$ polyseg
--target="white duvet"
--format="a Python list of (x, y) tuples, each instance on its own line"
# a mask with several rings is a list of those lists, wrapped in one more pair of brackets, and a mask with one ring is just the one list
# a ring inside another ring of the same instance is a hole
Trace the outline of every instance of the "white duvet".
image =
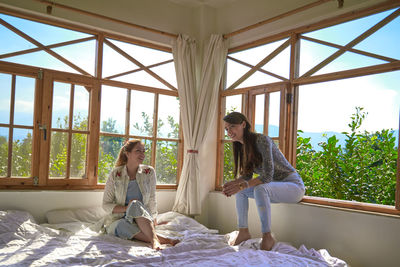
[(332, 256), (325, 250), (307, 249), (304, 245), (297, 249), (285, 243), (277, 243), (271, 252), (258, 250), (260, 239), (251, 239), (238, 246), (229, 246), (228, 241), (235, 237), (236, 231), (226, 235), (219, 235), (216, 230), (209, 229), (190, 218), (173, 212), (169, 212), (159, 215), (157, 219), (160, 222), (168, 220), (167, 224), (156, 226), (158, 234), (181, 240), (175, 247), (165, 246), (163, 250), (157, 251), (150, 248), (144, 243), (119, 239), (113, 236), (98, 234), (90, 230), (87, 224), (77, 222), (48, 225), (38, 225), (29, 213), (22, 211), (0, 211), (0, 266), (130, 266), (346, 266), (345, 262)]

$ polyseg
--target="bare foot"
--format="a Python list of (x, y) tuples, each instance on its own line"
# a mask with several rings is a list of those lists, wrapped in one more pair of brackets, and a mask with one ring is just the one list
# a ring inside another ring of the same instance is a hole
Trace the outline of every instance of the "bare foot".
[(154, 238), (151, 243), (151, 247), (156, 250), (158, 251), (162, 249), (161, 246), (161, 245), (158, 239), (156, 238)]
[(161, 236), (158, 236), (158, 238), (161, 244), (168, 244), (174, 246), (181, 241), (178, 241), (180, 240), (167, 238)]
[(245, 241), (251, 238), (251, 236), (247, 228), (242, 228), (238, 230), (240, 231), (239, 232), (235, 240), (231, 245), (235, 245), (234, 246), (238, 245), (244, 241)]
[(262, 237), (262, 240), (260, 245), (260, 249), (263, 250), (270, 251), (273, 247), (277, 241), (275, 239), (271, 234), (270, 232), (268, 233), (264, 233)]

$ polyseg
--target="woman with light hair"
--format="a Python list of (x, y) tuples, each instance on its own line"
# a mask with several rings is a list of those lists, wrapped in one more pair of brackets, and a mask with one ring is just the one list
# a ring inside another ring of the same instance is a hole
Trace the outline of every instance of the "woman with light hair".
[(157, 213), (156, 192), (156, 177), (155, 170), (150, 166), (142, 164), (145, 158), (145, 146), (140, 140), (134, 139), (126, 142), (120, 150), (119, 155), (114, 168), (110, 173), (106, 184), (103, 199), (103, 209), (109, 214), (104, 223), (107, 233), (117, 236), (124, 239), (135, 239), (150, 243), (152, 248), (157, 250), (161, 249), (161, 244), (166, 244), (175, 245), (178, 240), (173, 240), (156, 235), (155, 229)]

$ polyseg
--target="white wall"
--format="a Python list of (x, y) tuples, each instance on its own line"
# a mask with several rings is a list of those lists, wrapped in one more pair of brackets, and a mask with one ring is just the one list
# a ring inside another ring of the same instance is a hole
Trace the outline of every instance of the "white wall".
[[(301, 244), (305, 244), (307, 248), (322, 249), (327, 249), (331, 255), (342, 259), (353, 267), (399, 266), (400, 258), (398, 251), (400, 247), (400, 220), (398, 216), (375, 215), (362, 212), (349, 211), (344, 209), (330, 208), (307, 204), (272, 204), (272, 230), (278, 241), (287, 242), (298, 248)], [(207, 206), (203, 206), (203, 214), (198, 219), (202, 222), (206, 218), (208, 228), (217, 229), (222, 233), (226, 233), (236, 230), (236, 216), (235, 201), (233, 197), (227, 198), (219, 192), (210, 192)], [(260, 225), (255, 204), (251, 199), (249, 215), (249, 228), (253, 237), (260, 237)]]
[[(56, 209), (67, 209), (93, 207), (97, 207), (102, 205), (103, 190), (89, 191), (16, 191), (2, 190), (0, 193), (0, 210), (11, 210), (9, 209), (24, 210), (30, 212), (38, 223), (46, 223), (45, 212)], [(157, 192), (157, 198), (158, 210), (160, 213), (172, 210), (171, 209), (175, 198), (176, 190), (163, 190)]]

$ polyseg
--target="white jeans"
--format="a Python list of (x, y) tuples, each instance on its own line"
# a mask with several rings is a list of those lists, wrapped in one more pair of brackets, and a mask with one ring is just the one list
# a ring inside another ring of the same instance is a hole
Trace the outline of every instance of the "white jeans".
[(258, 185), (254, 187), (247, 188), (241, 191), (236, 194), (236, 205), (238, 220), (238, 228), (248, 228), (248, 209), (249, 205), (248, 198), (254, 198), (257, 206), (259, 216), (261, 223), (262, 233), (267, 233), (271, 231), (271, 203), (296, 203), (300, 201), (304, 195), (305, 191), (304, 186), (301, 179), (297, 173), (293, 173), (288, 177), (281, 181), (275, 181)]

